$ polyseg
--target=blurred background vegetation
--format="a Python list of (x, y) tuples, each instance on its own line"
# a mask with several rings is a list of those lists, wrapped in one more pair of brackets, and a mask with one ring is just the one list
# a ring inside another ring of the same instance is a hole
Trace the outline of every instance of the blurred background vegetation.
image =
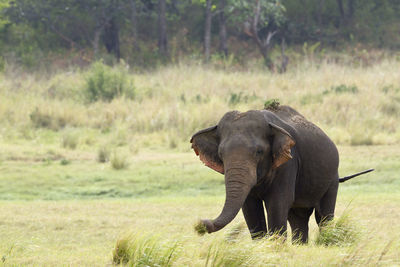
[(371, 59), (378, 60), (386, 53), (394, 52), (400, 48), (400, 2), (396, 0), (267, 0), (260, 1), (240, 0), (91, 0), (84, 1), (71, 0), (0, 0), (0, 69), (16, 65), (28, 70), (46, 69), (46, 71), (73, 66), (85, 67), (101, 58), (109, 65), (122, 60), (132, 67), (139, 69), (155, 67), (161, 64), (183, 62), (181, 61), (211, 62), (217, 65), (229, 65), (238, 68), (245, 68), (255, 61), (263, 63), (272, 71), (284, 71), (305, 56), (315, 58), (326, 57), (335, 62), (343, 61), (343, 51), (359, 64), (371, 64)]

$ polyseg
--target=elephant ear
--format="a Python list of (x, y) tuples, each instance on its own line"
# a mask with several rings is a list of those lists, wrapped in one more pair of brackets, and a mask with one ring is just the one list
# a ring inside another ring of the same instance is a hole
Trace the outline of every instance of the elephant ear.
[(291, 149), (295, 144), (295, 140), (294, 142), (293, 138), (287, 131), (280, 127), (272, 123), (268, 123), (271, 127), (273, 135), (272, 153), (273, 155), (273, 163), (272, 168), (275, 169), (285, 163), (290, 159), (292, 159), (291, 153)]
[(207, 128), (200, 131), (193, 135), (190, 141), (192, 143), (192, 147), (197, 155), (199, 156), (201, 161), (208, 167), (224, 175), (224, 168), (223, 163), (219, 157), (218, 154), (219, 138), (217, 132), (217, 126), (212, 126), (214, 127)]

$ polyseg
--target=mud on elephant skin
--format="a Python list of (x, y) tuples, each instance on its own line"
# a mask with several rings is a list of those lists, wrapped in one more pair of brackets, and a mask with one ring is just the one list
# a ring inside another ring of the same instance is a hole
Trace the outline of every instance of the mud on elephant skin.
[[(276, 233), (286, 236), (287, 220), (292, 228), (293, 240), (307, 242), (309, 217), (315, 209), (316, 222), (321, 225), (323, 221), (332, 219), (334, 215), (338, 185), (340, 181), (347, 180), (351, 176), (340, 179), (338, 175), (339, 156), (336, 146), (323, 131), (289, 106), (279, 106), (269, 110), (251, 110), (243, 113), (236, 111), (229, 112), (224, 115), (217, 125), (197, 132), (191, 139), (192, 147), (203, 163), (207, 166), (225, 176), (226, 197), (224, 206), (219, 216), (213, 220), (202, 220), (199, 227), (210, 233), (220, 230), (232, 221), (241, 209), (252, 237), (257, 239), (267, 234)], [(267, 220), (264, 211), (264, 203), (267, 214)]]

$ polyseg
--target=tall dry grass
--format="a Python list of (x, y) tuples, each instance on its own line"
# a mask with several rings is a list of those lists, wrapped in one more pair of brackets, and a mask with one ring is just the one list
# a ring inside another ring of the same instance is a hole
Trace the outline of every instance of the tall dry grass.
[(341, 65), (331, 63), (311, 64), (301, 64), (284, 74), (271, 73), (262, 69), (243, 71), (233, 71), (219, 70), (212, 67), (193, 65), (175, 65), (144, 73), (130, 73), (129, 79), (134, 81), (135, 95), (133, 99), (117, 98), (109, 102), (86, 103), (84, 90), (88, 71), (73, 71), (56, 74), (50, 77), (24, 73), (19, 76), (24, 78), (17, 81), (10, 75), (2, 75), (0, 83), (0, 122), (4, 136), (23, 136), (31, 130), (46, 128), (56, 132), (66, 127), (92, 129), (104, 133), (113, 133), (117, 135), (121, 132), (125, 132), (125, 139), (132, 140), (141, 145), (158, 145), (163, 144), (167, 147), (174, 148), (187, 141), (194, 132), (201, 128), (216, 124), (225, 112), (234, 109), (242, 111), (263, 108), (265, 101), (276, 97), (283, 104), (291, 105), (326, 131), (336, 143), (356, 145), (383, 144), (400, 143), (400, 128), (398, 121), (400, 114), (400, 83), (399, 62), (389, 59), (367, 68)]

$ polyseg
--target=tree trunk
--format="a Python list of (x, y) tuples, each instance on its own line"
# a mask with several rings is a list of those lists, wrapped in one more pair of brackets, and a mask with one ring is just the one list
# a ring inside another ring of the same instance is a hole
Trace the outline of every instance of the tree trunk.
[(219, 23), (219, 31), (220, 43), (219, 50), (226, 56), (228, 56), (227, 37), (226, 24), (226, 19), (224, 11), (226, 3), (226, 0), (220, 0), (220, 4)]
[(99, 54), (99, 44), (100, 38), (102, 31), (102, 27), (98, 27), (95, 29), (93, 41), (92, 43), (93, 47), (94, 59), (98, 59), (97, 58)]
[(273, 37), (277, 32), (278, 31), (272, 31), (274, 32), (269, 31), (266, 38), (262, 40), (259, 35), (258, 30), (258, 24), (259, 22), (261, 9), (260, 0), (257, 0), (255, 6), (254, 12), (252, 20), (250, 27), (251, 30), (250, 35), (256, 43), (264, 59), (264, 64), (273, 72), (275, 69), (274, 65), (270, 57), (271, 41)]
[(211, 6), (211, 0), (206, 0), (205, 20), (205, 24), (204, 41), (204, 47), (205, 61), (208, 62), (210, 57), (210, 53), (211, 37), (211, 25), (212, 21)]
[(285, 73), (287, 70), (287, 66), (289, 62), (289, 58), (286, 56), (285, 51), (286, 42), (285, 44), (285, 38), (282, 38), (281, 43), (281, 62), (280, 73)]
[(354, 4), (355, 0), (348, 0), (348, 16), (347, 16), (349, 21), (351, 21), (353, 18), (355, 10), (354, 9)]
[(318, 24), (320, 29), (322, 28), (323, 24), (323, 14), (325, 6), (325, 0), (319, 0), (319, 2), (317, 14)]
[(343, 5), (343, 1), (341, 0), (337, 0), (338, 10), (339, 10), (340, 18), (339, 27), (340, 27), (342, 23), (343, 25), (345, 18), (345, 14)]
[(119, 27), (117, 23), (116, 18), (112, 18), (105, 26), (104, 32), (103, 41), (108, 53), (113, 53), (119, 62), (120, 58), (120, 52), (119, 31)]
[(158, 46), (160, 53), (164, 56), (168, 56), (167, 34), (166, 29), (166, 0), (159, 0), (158, 5)]
[(132, 0), (130, 1), (131, 7), (131, 24), (132, 22), (131, 30), (133, 41), (134, 50), (138, 48), (137, 43), (137, 13), (136, 0)]

